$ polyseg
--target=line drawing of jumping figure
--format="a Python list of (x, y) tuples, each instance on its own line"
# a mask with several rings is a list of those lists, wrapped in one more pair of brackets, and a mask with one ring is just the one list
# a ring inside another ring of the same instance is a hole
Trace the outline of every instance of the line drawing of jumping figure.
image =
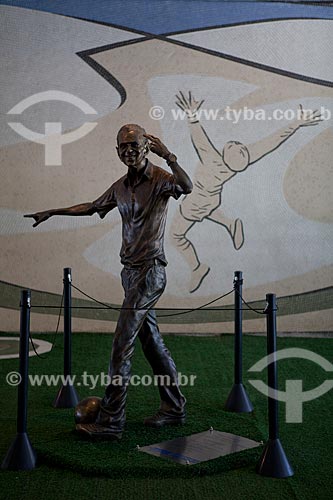
[(303, 127), (318, 125), (323, 119), (319, 111), (304, 110), (300, 103), (296, 119), (270, 135), (250, 145), (245, 145), (237, 141), (228, 141), (224, 146), (221, 153), (214, 145), (199, 120), (199, 110), (204, 102), (196, 100), (190, 90), (187, 98), (184, 92), (178, 91), (175, 103), (186, 114), (193, 146), (199, 159), (199, 164), (193, 176), (193, 190), (191, 194), (184, 197), (172, 221), (171, 228), (171, 240), (176, 248), (180, 251), (191, 269), (191, 276), (189, 288), (190, 293), (197, 291), (210, 271), (208, 264), (201, 262), (194, 245), (188, 237), (189, 231), (197, 224), (206, 219), (215, 223), (225, 228), (230, 236), (235, 250), (239, 250), (243, 245), (245, 240), (243, 224), (241, 218), (231, 219), (226, 216), (221, 206), (223, 186), (238, 173), (245, 171), (248, 167), (277, 149), (297, 131)]

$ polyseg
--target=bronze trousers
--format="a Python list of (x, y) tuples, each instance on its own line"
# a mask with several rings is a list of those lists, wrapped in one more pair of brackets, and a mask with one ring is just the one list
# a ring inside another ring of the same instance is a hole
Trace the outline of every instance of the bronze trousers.
[(131, 375), (131, 360), (134, 350), (136, 336), (140, 339), (145, 356), (152, 368), (154, 375), (168, 375), (164, 378), (168, 381), (158, 385), (161, 401), (160, 412), (177, 416), (184, 416), (185, 399), (178, 386), (178, 376), (175, 364), (169, 352), (164, 343), (158, 328), (155, 311), (152, 309), (164, 291), (166, 283), (165, 267), (156, 259), (152, 264), (138, 267), (124, 267), (121, 274), (123, 288), (125, 292), (125, 296), (115, 332), (109, 367), (109, 374), (112, 382), (107, 386), (96, 423), (112, 428), (116, 431), (121, 431), (125, 423), (125, 409), (127, 389)]

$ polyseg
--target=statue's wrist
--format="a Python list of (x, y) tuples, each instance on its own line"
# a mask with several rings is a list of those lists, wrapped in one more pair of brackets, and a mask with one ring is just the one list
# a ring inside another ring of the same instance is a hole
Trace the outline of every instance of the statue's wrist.
[(168, 165), (173, 164), (177, 162), (177, 158), (176, 155), (170, 152), (168, 152), (168, 154), (164, 156), (164, 158), (166, 161)]

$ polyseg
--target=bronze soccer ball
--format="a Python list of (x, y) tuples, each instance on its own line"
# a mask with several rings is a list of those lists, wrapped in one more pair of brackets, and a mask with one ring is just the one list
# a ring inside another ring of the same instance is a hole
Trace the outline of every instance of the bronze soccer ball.
[(100, 409), (100, 406), (102, 398), (94, 396), (92, 396), (84, 399), (79, 402), (75, 408), (74, 414), (75, 424), (82, 424), (93, 423), (95, 422)]

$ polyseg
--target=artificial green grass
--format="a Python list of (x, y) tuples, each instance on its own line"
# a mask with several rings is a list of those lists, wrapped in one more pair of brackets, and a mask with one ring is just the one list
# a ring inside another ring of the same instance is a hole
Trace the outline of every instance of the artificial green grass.
[[(266, 340), (260, 337), (244, 336), (244, 381), (255, 410), (252, 414), (236, 414), (223, 411), (223, 404), (232, 386), (233, 370), (233, 336), (212, 337), (214, 338), (167, 337), (166, 342), (174, 357), (179, 371), (186, 375), (195, 374), (197, 378), (193, 387), (184, 387), (183, 391), (187, 399), (188, 420), (185, 426), (158, 430), (146, 428), (142, 425), (143, 418), (155, 412), (159, 404), (157, 387), (129, 387), (126, 430), (120, 443), (91, 442), (80, 439), (73, 431), (73, 410), (56, 410), (50, 407), (58, 389), (54, 387), (29, 387), (28, 433), (39, 457), (39, 467), (30, 472), (3, 472), (0, 477), (7, 488), (6, 498), (36, 498), (36, 492), (43, 493), (43, 498), (120, 498), (209, 498), (274, 498), (325, 499), (330, 497), (332, 486), (332, 417), (333, 404), (331, 391), (320, 398), (303, 404), (303, 424), (285, 424), (285, 403), (280, 403), (280, 438), (295, 473), (294, 477), (281, 480), (263, 477), (255, 474), (255, 465), (261, 453), (261, 448), (249, 450), (211, 461), (187, 467), (137, 451), (136, 444), (141, 446), (213, 428), (247, 437), (259, 441), (266, 441), (268, 434), (267, 399), (245, 381), (249, 378), (265, 379), (264, 374), (248, 374), (247, 370), (266, 353)], [(73, 372), (78, 376), (84, 372), (95, 375), (107, 370), (112, 338), (105, 334), (74, 334), (73, 339)], [(303, 392), (316, 387), (329, 377), (318, 365), (304, 360), (292, 359), (279, 362), (279, 386), (284, 391), (285, 379), (303, 379)], [(1, 400), (6, 402), (0, 421), (1, 443), (1, 455), (5, 454), (16, 432), (16, 390), (3, 383), (1, 390)], [(280, 338), (278, 342), (278, 350), (287, 347), (300, 347), (314, 351), (331, 361), (333, 357), (333, 341), (329, 339), (292, 339)], [(62, 373), (62, 345), (58, 338), (56, 346), (46, 359), (30, 358), (30, 373)], [(142, 375), (151, 372), (137, 344), (132, 373)], [(18, 360), (2, 360), (0, 365), (2, 381), (8, 371), (17, 369)], [(103, 394), (103, 388), (97, 387), (94, 391), (81, 387), (77, 387), (80, 397)]]

